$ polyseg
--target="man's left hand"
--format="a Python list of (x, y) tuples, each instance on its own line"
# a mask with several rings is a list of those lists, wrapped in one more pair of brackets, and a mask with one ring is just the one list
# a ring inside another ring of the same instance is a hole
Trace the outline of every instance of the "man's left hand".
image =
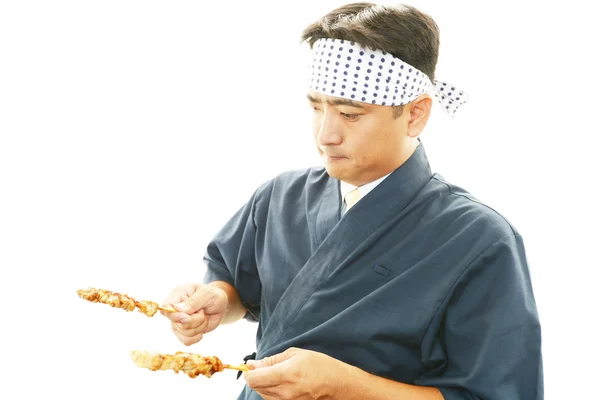
[(260, 360), (247, 362), (253, 367), (251, 371), (244, 373), (245, 378), (249, 387), (256, 391), (266, 400), (306, 400), (335, 398), (340, 388), (342, 378), (346, 369), (349, 365), (322, 353), (296, 348), (291, 348), (282, 353)]

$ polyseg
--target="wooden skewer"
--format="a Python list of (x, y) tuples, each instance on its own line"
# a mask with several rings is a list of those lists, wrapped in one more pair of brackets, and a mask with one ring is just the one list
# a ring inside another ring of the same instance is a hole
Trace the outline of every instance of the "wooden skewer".
[(169, 307), (165, 307), (159, 306), (158, 309), (159, 310), (167, 312), (170, 312), (173, 313), (178, 311), (173, 308)]
[(230, 369), (238, 370), (241, 371), (246, 372), (250, 370), (248, 366), (244, 364), (236, 366), (229, 365), (227, 364), (223, 364), (223, 368)]

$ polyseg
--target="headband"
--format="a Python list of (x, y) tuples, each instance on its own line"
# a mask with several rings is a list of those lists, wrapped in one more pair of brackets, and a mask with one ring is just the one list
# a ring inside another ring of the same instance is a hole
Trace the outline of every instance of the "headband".
[(460, 105), (464, 104), (467, 100), (466, 94), (451, 84), (438, 81), (431, 82), (428, 76), (416, 68), (386, 52), (363, 47), (353, 42), (345, 40), (327, 38), (318, 40), (313, 44), (311, 72), (309, 88), (322, 94), (367, 103), (386, 106), (396, 106), (408, 104), (422, 94), (432, 92), (449, 115), (453, 117)]

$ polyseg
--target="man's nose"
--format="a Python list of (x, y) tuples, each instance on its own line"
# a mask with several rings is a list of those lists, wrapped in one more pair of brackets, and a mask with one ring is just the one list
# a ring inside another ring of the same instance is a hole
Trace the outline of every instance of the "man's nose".
[(331, 112), (324, 112), (321, 119), (319, 128), (318, 137), (318, 144), (321, 146), (327, 146), (338, 145), (342, 143), (342, 136), (339, 124), (337, 120)]

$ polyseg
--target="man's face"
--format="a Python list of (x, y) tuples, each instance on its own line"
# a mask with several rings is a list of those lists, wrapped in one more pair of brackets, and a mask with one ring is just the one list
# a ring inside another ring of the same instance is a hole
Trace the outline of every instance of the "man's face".
[(391, 107), (368, 104), (325, 95), (311, 91), (308, 94), (308, 99), (313, 111), (313, 134), (320, 154), (329, 175), (354, 185), (359, 186), (377, 179), (391, 172), (400, 166), (412, 150), (411, 143), (407, 134), (409, 116), (406, 108), (400, 117), (394, 118)]

